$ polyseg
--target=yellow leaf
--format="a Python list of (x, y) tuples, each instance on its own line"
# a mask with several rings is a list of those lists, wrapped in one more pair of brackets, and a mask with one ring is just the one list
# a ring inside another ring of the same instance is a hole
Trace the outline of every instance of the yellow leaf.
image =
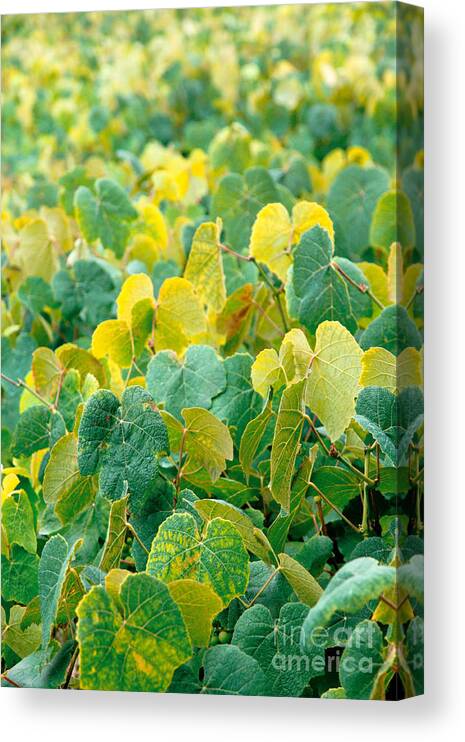
[(19, 237), (20, 245), (14, 257), (20, 266), (25, 276), (37, 276), (43, 278), (45, 281), (50, 282), (58, 267), (57, 259), (49, 237), (46, 222), (42, 219), (35, 219), (27, 224), (21, 231)]
[(223, 609), (223, 602), (210, 586), (191, 579), (182, 579), (169, 582), (168, 587), (173, 599), (181, 610), (191, 641), (194, 646), (204, 647), (208, 646), (212, 629), (212, 619)]
[(131, 335), (127, 323), (122, 320), (106, 320), (98, 325), (93, 334), (92, 339), (92, 352), (97, 359), (108, 356), (121, 367), (129, 367), (133, 356), (133, 348)]
[(249, 252), (251, 256), (268, 267), (282, 282), (286, 281), (288, 270), (292, 262), (290, 254), (292, 227), (289, 215), (285, 207), (279, 203), (271, 203), (262, 208), (257, 215), (252, 230), (249, 247)]
[(322, 228), (326, 229), (332, 241), (334, 242), (334, 230), (332, 221), (327, 211), (319, 204), (315, 202), (300, 201), (293, 207), (292, 214), (293, 233), (292, 242), (294, 244), (298, 242), (302, 234), (317, 225)]
[(107, 382), (105, 370), (100, 361), (90, 352), (71, 343), (67, 343), (57, 348), (55, 352), (57, 357), (62, 366), (66, 369), (73, 368), (79, 371), (82, 382), (84, 383), (87, 375), (90, 374), (97, 380), (100, 386), (105, 387)]
[(116, 302), (117, 304), (117, 318), (124, 321), (131, 327), (132, 315), (132, 310), (136, 303), (143, 299), (153, 299), (153, 285), (149, 276), (143, 273), (130, 275), (125, 281), (122, 287)]
[(195, 232), (190, 253), (184, 274), (185, 278), (191, 282), (201, 300), (217, 314), (221, 311), (226, 301), (226, 290), (221, 251), (219, 244), (222, 225), (220, 219), (215, 222), (206, 222), (200, 225)]
[(302, 234), (317, 224), (327, 230), (333, 241), (334, 235), (332, 221), (324, 208), (315, 202), (301, 201), (292, 208), (292, 219), (289, 215), (285, 207), (279, 203), (268, 204), (259, 211), (252, 229), (249, 247), (250, 255), (265, 265), (281, 279), (282, 283), (286, 281), (288, 270), (292, 263), (291, 246), (299, 241)]
[(263, 349), (257, 356), (251, 368), (251, 378), (253, 387), (262, 397), (267, 397), (270, 387), (279, 386), (285, 383), (285, 379), (284, 375), (277, 352), (273, 349)]
[(400, 303), (403, 293), (403, 262), (402, 247), (398, 242), (391, 244), (388, 258), (387, 271), (388, 295), (391, 303)]
[(185, 279), (176, 277), (167, 279), (163, 282), (159, 294), (156, 316), (155, 337), (156, 350), (171, 349), (180, 354), (184, 352), (195, 337), (206, 331), (206, 320), (202, 307), (191, 283)]
[(64, 370), (57, 357), (51, 349), (46, 347), (40, 347), (35, 350), (32, 357), (32, 372), (36, 391), (47, 397), (53, 396), (57, 389), (59, 380), (62, 375)]
[(417, 282), (424, 269), (423, 265), (419, 263), (415, 263), (408, 266), (404, 273), (403, 282), (403, 290), (401, 302), (404, 306), (408, 304), (416, 290)]
[(372, 292), (381, 302), (385, 306), (391, 304), (391, 301), (389, 297), (388, 278), (382, 267), (373, 263), (365, 262), (361, 262), (357, 264), (364, 274), (368, 282)]
[(49, 236), (51, 240), (65, 252), (69, 252), (73, 246), (72, 235), (69, 220), (63, 209), (56, 207), (52, 208), (42, 207), (41, 214), (47, 224)]
[(15, 491), (20, 481), (18, 476), (14, 473), (10, 473), (3, 477), (1, 489), (1, 500), (2, 502)]
[(348, 426), (353, 416), (355, 407), (355, 396), (357, 392), (361, 370), (361, 359), (363, 352), (356, 341), (346, 328), (336, 321), (325, 321), (317, 327), (315, 349), (306, 388), (306, 403), (319, 418), (326, 429), (331, 441), (336, 441)]
[(362, 357), (362, 371), (359, 382), (363, 386), (378, 386), (388, 389), (392, 392), (400, 391), (408, 386), (421, 385), (422, 381), (421, 374), (421, 354), (414, 348), (406, 348), (396, 357), (384, 348), (374, 347), (366, 351)]
[(279, 358), (288, 384), (302, 379), (306, 376), (313, 353), (311, 348), (303, 331), (297, 328), (293, 328), (284, 336), (279, 353)]

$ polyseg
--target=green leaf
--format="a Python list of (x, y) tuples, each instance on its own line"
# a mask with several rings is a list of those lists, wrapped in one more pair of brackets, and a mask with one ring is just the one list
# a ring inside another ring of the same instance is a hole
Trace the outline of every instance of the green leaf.
[(258, 662), (253, 658), (240, 650), (237, 646), (231, 645), (216, 646), (208, 650), (205, 655), (204, 666), (205, 673), (201, 693), (217, 695), (264, 696), (268, 690), (266, 677)]
[(333, 259), (334, 245), (327, 231), (318, 225), (303, 234), (294, 252), (294, 262), (292, 274), (292, 288), (297, 300), (298, 319), (313, 335), (319, 324), (325, 320), (338, 321), (352, 333), (356, 331), (358, 318), (370, 315), (372, 310), (370, 298), (356, 289), (337, 270), (338, 265), (356, 284), (366, 284), (366, 280), (359, 268), (347, 259)]
[(171, 595), (181, 611), (193, 646), (207, 647), (210, 639), (213, 618), (223, 609), (223, 602), (218, 596), (208, 585), (189, 579), (183, 579), (171, 582), (168, 586)]
[(226, 423), (230, 427), (235, 428), (234, 441), (238, 445), (249, 421), (256, 417), (261, 410), (263, 402), (260, 396), (253, 389), (250, 376), (253, 357), (247, 353), (238, 353), (225, 359), (224, 364), (226, 375), (226, 387), (224, 391), (213, 399), (211, 412)]
[(37, 555), (28, 552), (18, 545), (14, 544), (11, 548), (9, 558), (5, 557), (2, 553), (1, 559), (2, 569), (2, 596), (5, 601), (11, 602), (15, 602), (26, 605), (38, 594), (38, 573), (39, 559)]
[(405, 643), (408, 667), (413, 677), (416, 695), (422, 695), (424, 692), (424, 629), (423, 620), (417, 616), (410, 623), (407, 629)]
[(95, 497), (96, 487), (92, 477), (81, 475), (78, 465), (78, 439), (73, 433), (68, 433), (58, 440), (51, 450), (49, 460), (45, 469), (43, 484), (43, 494), (45, 502), (54, 506), (55, 512), (63, 523), (67, 523), (88, 507)]
[(413, 247), (415, 243), (415, 227), (411, 205), (408, 197), (401, 191), (392, 190), (383, 194), (378, 201), (372, 216), (369, 236), (370, 244), (375, 247), (379, 247), (388, 250), (393, 243), (398, 243), (405, 249)]
[(310, 607), (315, 605), (321, 597), (323, 590), (313, 576), (297, 561), (284, 552), (279, 555), (279, 563), (281, 572), (286, 578), (301, 602)]
[(76, 550), (81, 545), (82, 541), (77, 541), (71, 547), (61, 535), (57, 534), (49, 539), (45, 545), (41, 555), (38, 572), (40, 605), (42, 620), (42, 644), (44, 649), (49, 642), (52, 628), (56, 618), (59, 602), (67, 571)]
[(303, 464), (297, 473), (291, 491), (289, 509), (281, 507), (280, 511), (271, 525), (268, 530), (268, 537), (276, 553), (283, 551), (290, 528), (298, 513), (304, 497), (309, 485), (308, 483), (310, 478), (311, 468), (307, 469), (307, 465), (308, 460), (304, 460)]
[(95, 194), (85, 186), (79, 186), (74, 197), (74, 205), (76, 217), (81, 231), (88, 242), (92, 242), (99, 238), (104, 248), (112, 249), (117, 257), (122, 258), (129, 232), (128, 223), (137, 217), (137, 212), (132, 205), (125, 190), (116, 182), (106, 178), (101, 178), (96, 181), (95, 188)]
[(404, 463), (408, 453), (408, 446), (416, 432), (422, 423), (424, 406), (423, 395), (420, 389), (416, 387), (408, 387), (397, 396), (382, 387), (365, 387), (360, 393), (357, 400), (355, 419), (364, 429), (368, 431), (379, 444), (381, 449), (386, 455), (391, 463), (396, 467)]
[(384, 662), (383, 652), (384, 640), (382, 632), (376, 622), (365, 620), (357, 625), (352, 633), (340, 660), (340, 679), (347, 698), (361, 700), (371, 698), (374, 685), (378, 674)]
[(46, 308), (52, 308), (56, 306), (51, 287), (44, 279), (38, 276), (29, 276), (19, 287), (17, 292), (18, 298), (25, 307), (34, 315), (39, 314)]
[(163, 404), (165, 409), (177, 418), (181, 420), (181, 410), (186, 407), (199, 407), (210, 409), (213, 398), (223, 392), (226, 387), (226, 375), (221, 360), (211, 347), (202, 345), (194, 345), (189, 347), (183, 359), (179, 360), (173, 351), (162, 351), (156, 354), (149, 364), (147, 370), (147, 388), (158, 404)]
[(58, 413), (52, 413), (51, 410), (43, 405), (34, 405), (28, 408), (21, 416), (16, 427), (12, 448), (12, 452), (14, 456), (30, 456), (37, 451), (51, 447), (56, 440), (66, 433), (63, 417)]
[(5, 499), (2, 505), (2, 525), (6, 532), (8, 544), (16, 544), (32, 554), (35, 554), (37, 549), (37, 541), (34, 520), (34, 513), (28, 496), (25, 491), (13, 493)]
[(272, 415), (271, 404), (266, 404), (261, 413), (256, 417), (248, 422), (240, 441), (239, 454), (239, 460), (244, 471), (249, 474), (253, 473), (253, 461), (256, 456)]
[(266, 676), (268, 686), (267, 695), (300, 697), (312, 678), (323, 673), (325, 668), (325, 655), (323, 647), (315, 645), (307, 653), (300, 648), (300, 633), (308, 608), (300, 603), (288, 603), (281, 608), (278, 620), (274, 620), (268, 608), (262, 605), (255, 605), (244, 612), (235, 624), (232, 645), (237, 646), (244, 652), (254, 658), (259, 664)]
[(312, 638), (312, 632), (316, 629), (327, 625), (336, 612), (341, 613), (354, 613), (362, 609), (368, 601), (379, 597), (383, 591), (395, 587), (396, 577), (396, 568), (388, 566), (381, 566), (373, 559), (369, 557), (361, 557), (345, 564), (332, 578), (318, 602), (309, 612), (303, 626), (303, 641), (307, 646)]
[(262, 207), (271, 202), (276, 202), (280, 200), (274, 181), (266, 169), (262, 167), (254, 167), (245, 171), (243, 175), (235, 173), (230, 173), (224, 176), (219, 183), (218, 190), (214, 193), (211, 204), (211, 215), (214, 219), (219, 216), (223, 220), (227, 243), (236, 250), (242, 251), (248, 246), (252, 227), (256, 216)]
[(369, 233), (372, 215), (379, 198), (389, 186), (389, 177), (386, 171), (380, 168), (351, 165), (339, 173), (332, 184), (328, 196), (328, 210), (333, 221), (335, 230), (335, 243), (338, 254), (354, 259), (360, 259), (364, 251), (370, 244)]
[(423, 344), (421, 336), (416, 326), (408, 314), (405, 308), (399, 305), (392, 305), (384, 309), (379, 316), (373, 320), (360, 337), (360, 345), (363, 350), (367, 350), (372, 347), (379, 347), (384, 348), (397, 356), (405, 349), (411, 347), (420, 350)]
[(78, 450), (78, 462), (80, 473), (85, 476), (99, 472), (100, 493), (111, 500), (120, 499), (124, 494), (127, 485), (129, 492), (143, 492), (154, 481), (158, 470), (157, 455), (168, 450), (168, 439), (165, 425), (159, 413), (153, 409), (153, 401), (151, 395), (140, 387), (134, 386), (126, 389), (122, 395), (121, 404), (113, 393), (107, 390), (99, 390), (91, 396), (85, 407), (79, 427)]
[(245, 512), (231, 504), (220, 500), (210, 499), (195, 501), (194, 506), (205, 521), (209, 522), (215, 518), (219, 518), (231, 522), (238, 530), (242, 538), (246, 548), (260, 559), (267, 563), (271, 563), (274, 561), (272, 548), (264, 534), (257, 529), (251, 519), (247, 516)]
[[(360, 495), (360, 481), (352, 471), (345, 469), (341, 466), (322, 466), (315, 470), (312, 476), (312, 481), (327, 497), (335, 506), (342, 510), (346, 507), (351, 500)], [(322, 500), (321, 505), (325, 513), (333, 512), (329, 505)]]
[[(64, 680), (75, 645), (75, 641), (67, 641), (61, 647), (55, 642), (45, 649), (39, 649), (23, 659), (13, 667), (8, 669), (8, 677), (20, 687), (29, 688), (57, 688), (61, 686)], [(7, 681), (2, 681), (2, 685), (12, 687)]]
[(69, 271), (62, 270), (55, 274), (52, 283), (54, 294), (61, 307), (62, 316), (66, 319), (72, 319), (80, 315), (83, 321), (93, 328), (112, 315), (112, 308), (118, 292), (118, 286), (107, 264), (97, 259), (91, 260), (77, 260)]
[(153, 541), (147, 564), (147, 572), (167, 582), (183, 578), (194, 579), (211, 586), (226, 606), (235, 597), (243, 595), (246, 589), (249, 576), (249, 559), (240, 534), (235, 525), (217, 517), (209, 522), (202, 534), (198, 532), (195, 519), (188, 513), (173, 514), (162, 523)]
[(165, 691), (170, 684), (174, 670), (189, 659), (192, 654), (192, 648), (181, 612), (171, 596), (167, 586), (147, 574), (128, 575), (122, 585), (119, 604), (100, 586), (93, 587), (78, 606), (78, 638), (80, 650), (81, 688), (94, 690)]
[(286, 388), (282, 395), (278, 413), (271, 451), (271, 476), (270, 487), (273, 498), (282, 505), (285, 510), (289, 510), (291, 485), (296, 459), (299, 449), (304, 420), (304, 407), (303, 398), (305, 381), (302, 380)]
[(10, 648), (18, 657), (23, 658), (29, 655), (39, 648), (41, 641), (41, 633), (40, 626), (34, 623), (29, 625), (24, 629), (21, 624), (26, 608), (18, 605), (12, 605), (9, 612), (8, 622), (4, 622), (4, 611), (2, 606), (2, 644)]
[(107, 535), (105, 541), (104, 549), (101, 557), (99, 566), (104, 572), (108, 572), (114, 568), (118, 568), (120, 563), (124, 546), (127, 529), (126, 514), (126, 509), (128, 501), (128, 495), (112, 503), (108, 525)]

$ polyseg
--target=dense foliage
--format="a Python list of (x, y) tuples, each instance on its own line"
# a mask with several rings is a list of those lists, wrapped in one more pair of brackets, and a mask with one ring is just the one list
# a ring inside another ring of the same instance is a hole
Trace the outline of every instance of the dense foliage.
[(422, 293), (423, 209), (422, 111), (421, 20), (415, 8), (403, 11), (409, 56), (394, 4), (346, 5), (11, 17), (4, 21), (2, 364), (2, 684), (10, 686), (341, 698), (395, 698), (422, 693)]

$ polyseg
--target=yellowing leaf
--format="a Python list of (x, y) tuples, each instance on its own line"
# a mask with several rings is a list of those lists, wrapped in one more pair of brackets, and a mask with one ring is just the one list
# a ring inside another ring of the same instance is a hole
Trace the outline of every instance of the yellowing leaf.
[(108, 356), (121, 367), (129, 367), (133, 356), (133, 347), (132, 340), (129, 328), (127, 324), (124, 320), (106, 320), (97, 326), (92, 337), (92, 353), (99, 359)]
[(314, 355), (306, 388), (306, 403), (322, 422), (331, 440), (335, 441), (339, 438), (351, 421), (355, 407), (355, 399), (360, 379), (362, 350), (349, 331), (338, 322), (326, 320), (317, 327)]
[(377, 386), (386, 388), (393, 392), (400, 391), (408, 386), (421, 385), (422, 381), (421, 372), (422, 365), (420, 352), (414, 348), (406, 348), (396, 357), (384, 348), (374, 347), (366, 351), (362, 357), (362, 371), (359, 382), (363, 386)]
[(270, 388), (285, 383), (285, 379), (284, 375), (277, 352), (273, 349), (265, 349), (259, 353), (254, 362), (251, 369), (251, 378), (253, 387), (261, 396), (266, 397)]
[(292, 383), (301, 379), (306, 376), (313, 353), (306, 337), (302, 329), (294, 328), (287, 333), (283, 339), (279, 353), (279, 357), (286, 379), (287, 383)]
[(194, 339), (206, 331), (206, 321), (202, 307), (191, 283), (184, 278), (175, 278), (166, 279), (160, 288), (156, 314), (155, 339), (156, 350), (171, 349), (181, 355)]
[(279, 555), (280, 570), (286, 578), (301, 602), (310, 607), (312, 607), (316, 604), (323, 593), (322, 588), (312, 575), (297, 561), (284, 552)]
[(282, 282), (286, 282), (288, 269), (292, 263), (291, 252), (291, 246), (297, 243), (304, 232), (317, 225), (327, 230), (332, 240), (334, 239), (334, 233), (332, 221), (324, 208), (315, 202), (301, 201), (292, 208), (292, 219), (283, 205), (279, 203), (271, 203), (262, 208), (257, 215), (252, 230), (249, 248), (250, 255), (260, 262), (264, 264), (279, 277)]
[(249, 247), (249, 252), (252, 257), (264, 264), (285, 283), (288, 270), (292, 262), (290, 252), (292, 233), (292, 227), (289, 215), (285, 207), (279, 203), (271, 203), (262, 208), (257, 215), (252, 230)]
[(205, 222), (199, 226), (195, 232), (190, 253), (184, 274), (185, 278), (190, 281), (195, 288), (197, 294), (203, 303), (218, 313), (222, 310), (226, 300), (226, 291), (220, 245), (221, 219), (216, 222)]
[(298, 242), (302, 234), (317, 225), (327, 230), (332, 241), (334, 242), (334, 230), (332, 221), (327, 211), (319, 204), (315, 202), (300, 201), (293, 207), (292, 214), (292, 223), (293, 227), (292, 242), (294, 244)]
[(47, 397), (56, 392), (59, 380), (64, 371), (56, 355), (50, 348), (44, 347), (40, 347), (34, 351), (32, 358), (32, 372), (35, 388), (39, 393)]
[(228, 427), (206, 409), (193, 407), (182, 410), (182, 415), (185, 421), (186, 428), (184, 448), (191, 455), (193, 459), (207, 470), (213, 480), (217, 479), (226, 466), (226, 460), (233, 460), (233, 442)]
[(212, 628), (212, 620), (223, 608), (222, 601), (210, 586), (192, 579), (181, 579), (169, 582), (168, 587), (171, 596), (181, 611), (193, 646), (206, 647), (208, 646)]
[(105, 370), (101, 362), (90, 352), (71, 343), (66, 343), (58, 348), (55, 352), (58, 359), (62, 366), (67, 370), (71, 368), (76, 369), (80, 374), (81, 379), (84, 384), (88, 374), (91, 374), (101, 386), (105, 386), (107, 381)]
[(127, 278), (124, 283), (117, 299), (117, 319), (124, 321), (130, 326), (132, 321), (132, 311), (134, 306), (140, 301), (144, 299), (153, 299), (153, 287), (151, 279), (148, 275), (142, 273), (132, 275)]
[(387, 276), (382, 267), (373, 263), (362, 262), (357, 264), (358, 266), (363, 272), (369, 283), (370, 288), (373, 293), (381, 302), (385, 306), (389, 305), (391, 302), (389, 295), (388, 280)]
[(271, 468), (270, 489), (273, 497), (285, 510), (289, 510), (291, 485), (296, 459), (300, 446), (300, 440), (304, 419), (304, 409), (303, 398), (305, 382), (302, 380), (286, 388), (283, 392), (280, 403), (272, 445), (271, 458)]
[(403, 293), (403, 261), (402, 248), (399, 243), (393, 243), (390, 247), (388, 258), (388, 264), (387, 277), (389, 298), (390, 302), (395, 304), (400, 303)]
[(16, 260), (20, 266), (25, 276), (38, 276), (44, 279), (45, 281), (50, 282), (57, 269), (57, 258), (50, 240), (46, 222), (42, 219), (36, 219), (27, 224), (21, 231), (19, 237), (20, 243), (15, 255)]

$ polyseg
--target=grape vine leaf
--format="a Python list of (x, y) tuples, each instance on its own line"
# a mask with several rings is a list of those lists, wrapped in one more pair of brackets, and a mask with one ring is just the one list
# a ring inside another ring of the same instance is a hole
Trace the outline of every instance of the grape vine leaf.
[(360, 259), (365, 249), (370, 246), (369, 235), (372, 215), (379, 198), (389, 188), (389, 176), (385, 170), (375, 167), (362, 167), (358, 165), (350, 165), (339, 173), (333, 182), (329, 191), (327, 203), (329, 212), (334, 224), (336, 249), (339, 254), (352, 259)]
[(180, 420), (182, 408), (197, 407), (210, 409), (213, 399), (226, 389), (226, 374), (222, 362), (212, 347), (204, 345), (191, 345), (182, 359), (178, 359), (175, 353), (169, 350), (158, 352), (151, 360), (147, 368), (147, 388), (158, 404), (163, 404), (165, 409)]
[(234, 598), (245, 593), (249, 576), (249, 559), (240, 533), (232, 523), (219, 518), (209, 521), (202, 535), (198, 532), (195, 518), (187, 513), (176, 513), (165, 520), (161, 525), (153, 541), (147, 564), (147, 572), (167, 582), (184, 578), (195, 579), (212, 587), (226, 606)]
[(181, 612), (170, 594), (168, 587), (158, 580), (146, 574), (130, 574), (122, 584), (118, 603), (100, 586), (94, 586), (78, 605), (77, 614), (79, 619), (77, 635), (80, 649), (81, 685), (82, 689), (141, 691), (165, 691), (170, 684), (174, 670), (193, 656), (191, 645)]
[(241, 651), (237, 646), (231, 645), (211, 647), (205, 654), (204, 667), (205, 673), (201, 693), (220, 695), (262, 696), (267, 694), (268, 686), (266, 677), (257, 660)]
[(84, 236), (89, 243), (99, 239), (104, 247), (113, 251), (118, 258), (122, 257), (129, 233), (129, 223), (137, 217), (137, 211), (132, 205), (125, 189), (113, 180), (106, 178), (99, 178), (95, 183), (95, 194), (87, 186), (79, 185), (74, 197), (74, 207), (77, 221)]
[(119, 499), (125, 494), (126, 485), (130, 492), (142, 492), (153, 483), (158, 471), (157, 455), (169, 450), (166, 427), (159, 413), (153, 409), (153, 401), (151, 395), (140, 387), (134, 386), (126, 389), (123, 393), (121, 401), (109, 390), (99, 390), (92, 395), (86, 404), (79, 426), (78, 441), (78, 464), (81, 475), (87, 476), (99, 473), (99, 485), (101, 494), (111, 500)]
[(359, 291), (342, 276), (341, 270), (354, 282), (359, 285), (366, 284), (366, 279), (358, 267), (347, 259), (333, 257), (334, 247), (327, 230), (318, 225), (303, 234), (294, 252), (294, 262), (290, 284), (297, 300), (298, 319), (313, 334), (323, 320), (337, 320), (352, 333), (356, 331), (358, 318), (371, 315), (371, 301), (367, 295)]
[(326, 626), (336, 612), (347, 613), (355, 613), (364, 607), (368, 601), (378, 597), (386, 590), (395, 587), (396, 577), (396, 568), (388, 566), (379, 565), (377, 561), (370, 557), (361, 557), (347, 563), (333, 576), (317, 604), (310, 610), (303, 624), (302, 646), (308, 646), (312, 639), (312, 634), (315, 629)]
[(348, 426), (355, 412), (355, 398), (358, 388), (361, 369), (362, 352), (358, 344), (349, 331), (338, 322), (326, 321), (318, 326), (313, 357), (305, 391), (305, 402), (322, 422), (331, 440), (336, 441)]

